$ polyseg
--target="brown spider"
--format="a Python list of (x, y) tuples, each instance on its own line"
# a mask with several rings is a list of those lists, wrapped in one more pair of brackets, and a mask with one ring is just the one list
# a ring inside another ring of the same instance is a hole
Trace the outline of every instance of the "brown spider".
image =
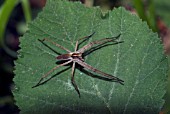
[(97, 73), (104, 76), (109, 79), (120, 83), (121, 84), (123, 84), (124, 81), (114, 76), (103, 72), (95, 68), (94, 68), (86, 63), (85, 64), (83, 57), (82, 59), (82, 54), (88, 49), (92, 47), (93, 45), (98, 44), (102, 44), (112, 41), (116, 43), (120, 43), (115, 40), (121, 35), (119, 34), (118, 36), (110, 38), (105, 38), (95, 41), (91, 42), (88, 44), (79, 49), (78, 50), (79, 42), (80, 40), (90, 38), (95, 32), (94, 33), (88, 36), (81, 38), (76, 41), (76, 44), (74, 52), (72, 52), (64, 47), (46, 38), (45, 38), (41, 40), (39, 39), (40, 42), (48, 41), (49, 42), (64, 50), (68, 52), (68, 53), (57, 56), (57, 60), (68, 60), (68, 61), (63, 63), (56, 66), (48, 72), (42, 76), (38, 83), (34, 86), (31, 88), (33, 88), (40, 85), (42, 80), (55, 70), (60, 67), (68, 64), (72, 62), (74, 64), (72, 65), (71, 80), (72, 84), (77, 92), (80, 98), (80, 93), (78, 88), (74, 80), (74, 76), (75, 66), (76, 63), (87, 69)]

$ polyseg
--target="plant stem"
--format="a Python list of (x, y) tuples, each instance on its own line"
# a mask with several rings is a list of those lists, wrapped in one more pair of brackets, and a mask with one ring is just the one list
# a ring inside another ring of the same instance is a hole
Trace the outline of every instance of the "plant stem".
[(32, 18), (31, 13), (30, 5), (28, 0), (22, 0), (21, 2), (24, 14), (26, 21), (26, 23), (30, 22)]
[(19, 3), (19, 0), (6, 0), (1, 7), (0, 14), (0, 47), (6, 48), (3, 50), (8, 50), (7, 53), (12, 56), (15, 57), (16, 57), (16, 53), (11, 50), (8, 48), (7, 47), (5, 44), (4, 40), (4, 36), (7, 24), (10, 17), (11, 13), (16, 5)]

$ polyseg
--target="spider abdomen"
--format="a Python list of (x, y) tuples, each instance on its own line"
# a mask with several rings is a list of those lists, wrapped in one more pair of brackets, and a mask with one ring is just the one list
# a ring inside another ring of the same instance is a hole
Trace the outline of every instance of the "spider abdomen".
[(63, 54), (56, 57), (58, 60), (69, 60), (71, 58), (71, 54), (67, 53), (69, 54)]

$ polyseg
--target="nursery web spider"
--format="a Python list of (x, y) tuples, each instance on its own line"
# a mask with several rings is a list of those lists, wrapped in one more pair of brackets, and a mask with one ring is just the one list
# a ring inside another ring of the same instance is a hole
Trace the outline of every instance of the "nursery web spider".
[(80, 39), (81, 40), (85, 41), (84, 40), (93, 36), (95, 32), (90, 35), (82, 38), (81, 38), (76, 41), (76, 43), (75, 47), (74, 52), (72, 52), (66, 48), (54, 42), (49, 39), (45, 38), (41, 40), (39, 38), (38, 40), (43, 43), (45, 41), (47, 41), (68, 52), (68, 53), (60, 55), (56, 57), (58, 61), (59, 60), (67, 60), (67, 61), (63, 63), (56, 66), (48, 72), (41, 77), (39, 81), (36, 85), (31, 88), (33, 88), (40, 85), (43, 79), (46, 77), (55, 70), (60, 67), (68, 64), (72, 62), (73, 63), (72, 65), (71, 80), (72, 84), (77, 92), (80, 98), (80, 93), (78, 88), (74, 80), (74, 76), (75, 66), (76, 63), (85, 68), (92, 71), (104, 76), (108, 79), (119, 83), (122, 84), (123, 84), (124, 81), (114, 76), (103, 72), (95, 68), (94, 68), (88, 64), (84, 62), (84, 60), (82, 56), (83, 53), (94, 45), (97, 44), (102, 44), (112, 41), (116, 43), (120, 43), (119, 42), (115, 40), (121, 35), (119, 34), (118, 36), (110, 38), (105, 38), (95, 41), (93, 41), (89, 43), (82, 47), (83, 48), (78, 49)]

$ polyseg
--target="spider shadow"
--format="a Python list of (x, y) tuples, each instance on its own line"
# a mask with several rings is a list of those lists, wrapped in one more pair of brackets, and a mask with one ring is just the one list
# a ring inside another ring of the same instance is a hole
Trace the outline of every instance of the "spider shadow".
[(44, 81), (41, 82), (40, 80), (40, 83), (39, 83), (32, 87), (33, 88), (37, 87), (46, 83), (55, 77), (66, 71), (70, 69), (72, 67), (70, 65), (66, 65), (66, 66), (70, 66), (60, 71), (53, 75), (49, 78)]
[(37, 40), (39, 41), (48, 48), (58, 55), (60, 55), (62, 54), (58, 52), (48, 45), (40, 39)]
[(91, 72), (86, 70), (82, 67), (79, 65), (79, 67), (77, 67), (78, 70), (89, 76), (93, 78), (95, 78), (106, 81), (112, 82), (116, 82), (122, 84), (120, 85), (124, 85), (124, 83), (120, 81), (111, 79), (104, 77), (103, 77), (99, 75), (97, 75)]
[(108, 46), (114, 45), (125, 42), (123, 41), (118, 41), (120, 42), (115, 42), (108, 44), (108, 42), (106, 42), (97, 46), (91, 48), (83, 53), (83, 57), (84, 57), (95, 51)]
[[(99, 75), (97, 75), (86, 70), (79, 65), (79, 67), (77, 67), (81, 72), (85, 73), (85, 74), (94, 78), (96, 78), (107, 81), (112, 82), (117, 82), (121, 84), (122, 85), (124, 85), (124, 83), (120, 81), (107, 78), (103, 77)], [(125, 42), (123, 41), (118, 41), (120, 42), (115, 42), (108, 44), (108, 42), (101, 44), (97, 46), (91, 48), (83, 53), (83, 57), (84, 57), (97, 50), (107, 46), (115, 45), (121, 43)]]
[(91, 38), (95, 33), (94, 31), (91, 35), (87, 36), (86, 37), (86, 38), (81, 41), (80, 41), (78, 45), (80, 45), (84, 42), (88, 40), (90, 39), (88, 38)]

